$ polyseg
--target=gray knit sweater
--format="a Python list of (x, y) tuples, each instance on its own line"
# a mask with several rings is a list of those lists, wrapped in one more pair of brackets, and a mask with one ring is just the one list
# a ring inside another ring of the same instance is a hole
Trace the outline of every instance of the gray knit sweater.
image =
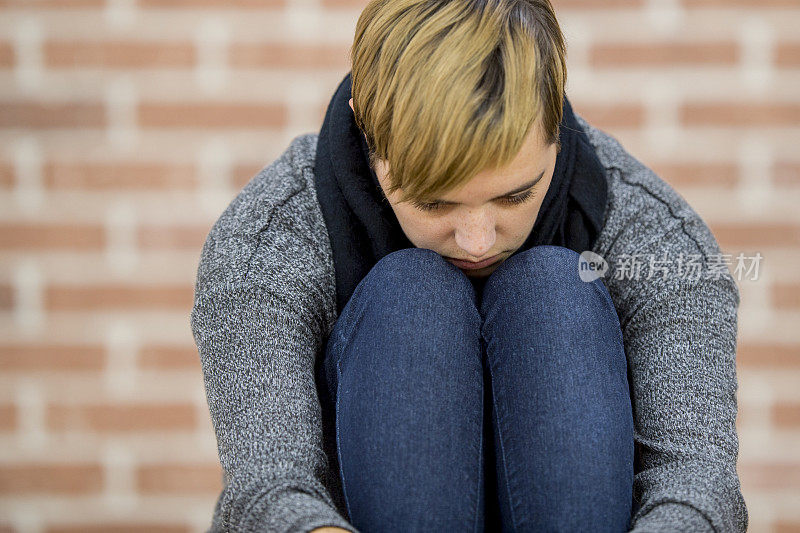
[[(332, 470), (323, 437), (323, 423), (313, 367), (336, 320), (334, 263), (324, 221), (316, 196), (313, 173), (317, 133), (296, 136), (282, 155), (263, 169), (237, 195), (210, 230), (200, 256), (190, 323), (201, 361), (206, 394), (224, 476), (210, 531), (308, 532), (317, 527), (334, 526), (358, 532), (348, 521), (338, 474)], [(738, 439), (735, 426), (738, 389), (735, 366), (739, 289), (720, 256), (719, 246), (706, 224), (676, 191), (626, 151), (616, 139), (578, 117), (607, 172), (609, 200), (604, 227), (592, 250), (609, 262), (604, 280), (618, 313), (631, 374), (636, 456), (634, 495), (641, 505), (632, 522), (634, 532), (690, 531), (743, 532), (749, 519), (737, 474)]]

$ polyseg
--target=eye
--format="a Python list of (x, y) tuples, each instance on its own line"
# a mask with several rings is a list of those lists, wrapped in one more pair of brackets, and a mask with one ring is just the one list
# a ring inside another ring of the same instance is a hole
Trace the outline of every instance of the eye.
[(508, 203), (513, 204), (520, 204), (526, 202), (534, 196), (534, 190), (531, 189), (521, 194), (505, 198), (503, 200)]
[[(500, 199), (503, 203), (514, 205), (526, 202), (534, 196), (535, 191), (532, 188), (524, 193)], [(442, 208), (442, 203), (434, 202), (424, 203), (412, 202), (415, 207), (423, 211), (434, 211)]]
[(440, 208), (441, 204), (436, 202), (428, 203), (423, 203), (413, 202), (413, 205), (418, 209), (425, 211), (432, 211)]

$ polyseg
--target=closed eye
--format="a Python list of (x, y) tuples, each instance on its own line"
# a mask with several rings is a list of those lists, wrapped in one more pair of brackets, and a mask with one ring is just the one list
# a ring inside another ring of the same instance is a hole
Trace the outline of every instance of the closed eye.
[(536, 191), (532, 189), (520, 194), (509, 197), (504, 198), (505, 201), (511, 204), (518, 204), (523, 203), (534, 197)]
[[(531, 189), (523, 193), (499, 199), (502, 202), (508, 205), (518, 205), (526, 202), (535, 196), (535, 190)], [(413, 202), (413, 205), (418, 209), (425, 211), (434, 211), (442, 208), (443, 204), (436, 202), (423, 203)]]

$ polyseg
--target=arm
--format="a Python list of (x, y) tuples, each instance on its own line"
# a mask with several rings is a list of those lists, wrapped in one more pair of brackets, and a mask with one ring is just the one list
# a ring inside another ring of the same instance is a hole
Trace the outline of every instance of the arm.
[[(622, 281), (611, 275), (605, 280), (618, 308), (628, 361), (630, 366), (636, 454), (634, 496), (641, 504), (633, 519), (633, 532), (692, 531), (745, 532), (749, 518), (736, 471), (738, 440), (735, 424), (737, 409), (736, 344), (739, 291), (733, 278), (727, 273), (719, 279), (692, 280), (675, 277), (666, 280)], [(612, 136), (577, 117), (607, 169), (611, 186), (606, 224), (595, 249), (604, 257), (642, 253), (675, 261), (679, 253), (700, 254), (706, 258), (721, 251), (709, 227), (679, 193), (631, 154)]]
[(201, 360), (204, 384), (225, 482), (214, 511), (211, 532), (306, 532), (325, 526), (358, 532), (341, 514), (330, 489), (335, 479), (323, 447), (321, 408), (314, 375), (314, 361), (321, 348), (334, 297), (331, 275), (322, 252), (324, 225), (314, 223), (313, 212), (309, 214), (310, 192), (293, 179), (289, 158), (285, 155), (253, 179), (212, 228), (201, 253), (190, 325)]
[(344, 528), (352, 528), (337, 511), (320, 478), (328, 465), (322, 449), (319, 405), (313, 378), (314, 332), (305, 324), (306, 319), (266, 288), (248, 285), (207, 290), (198, 296), (191, 317), (201, 358), (208, 403), (217, 440), (220, 460), (225, 476), (225, 483), (214, 513), (213, 531), (308, 531), (317, 526), (334, 525)]
[(639, 460), (635, 470), (634, 493), (641, 506), (633, 519), (633, 532), (676, 531), (743, 532), (747, 529), (748, 517), (736, 469), (738, 442), (735, 424), (737, 409), (737, 385), (735, 363), (739, 290), (729, 274), (718, 279), (672, 279), (661, 283), (661, 287), (635, 298), (633, 314), (624, 326), (627, 352), (632, 374), (632, 397), (634, 403), (635, 443)]

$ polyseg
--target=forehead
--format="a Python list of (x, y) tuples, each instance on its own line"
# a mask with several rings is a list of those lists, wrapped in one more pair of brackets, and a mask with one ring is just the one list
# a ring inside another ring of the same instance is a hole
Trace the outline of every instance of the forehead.
[(458, 189), (435, 200), (444, 203), (466, 203), (471, 200), (477, 199), (486, 201), (517, 193), (542, 180), (556, 152), (556, 145), (546, 145), (542, 143), (540, 134), (532, 129), (515, 158), (507, 166), (491, 169), (486, 169), (478, 173)]
[[(432, 201), (447, 204), (471, 203), (477, 199), (481, 202), (488, 201), (520, 192), (522, 186), (536, 181), (540, 184), (544, 179), (536, 180), (543, 172), (547, 178), (547, 169), (557, 152), (555, 144), (544, 144), (540, 128), (535, 124), (528, 133), (518, 153), (510, 163), (503, 167), (488, 169), (479, 172), (471, 179), (456, 189)], [(379, 157), (369, 163), (383, 186), (388, 176), (390, 168), (389, 162)]]

